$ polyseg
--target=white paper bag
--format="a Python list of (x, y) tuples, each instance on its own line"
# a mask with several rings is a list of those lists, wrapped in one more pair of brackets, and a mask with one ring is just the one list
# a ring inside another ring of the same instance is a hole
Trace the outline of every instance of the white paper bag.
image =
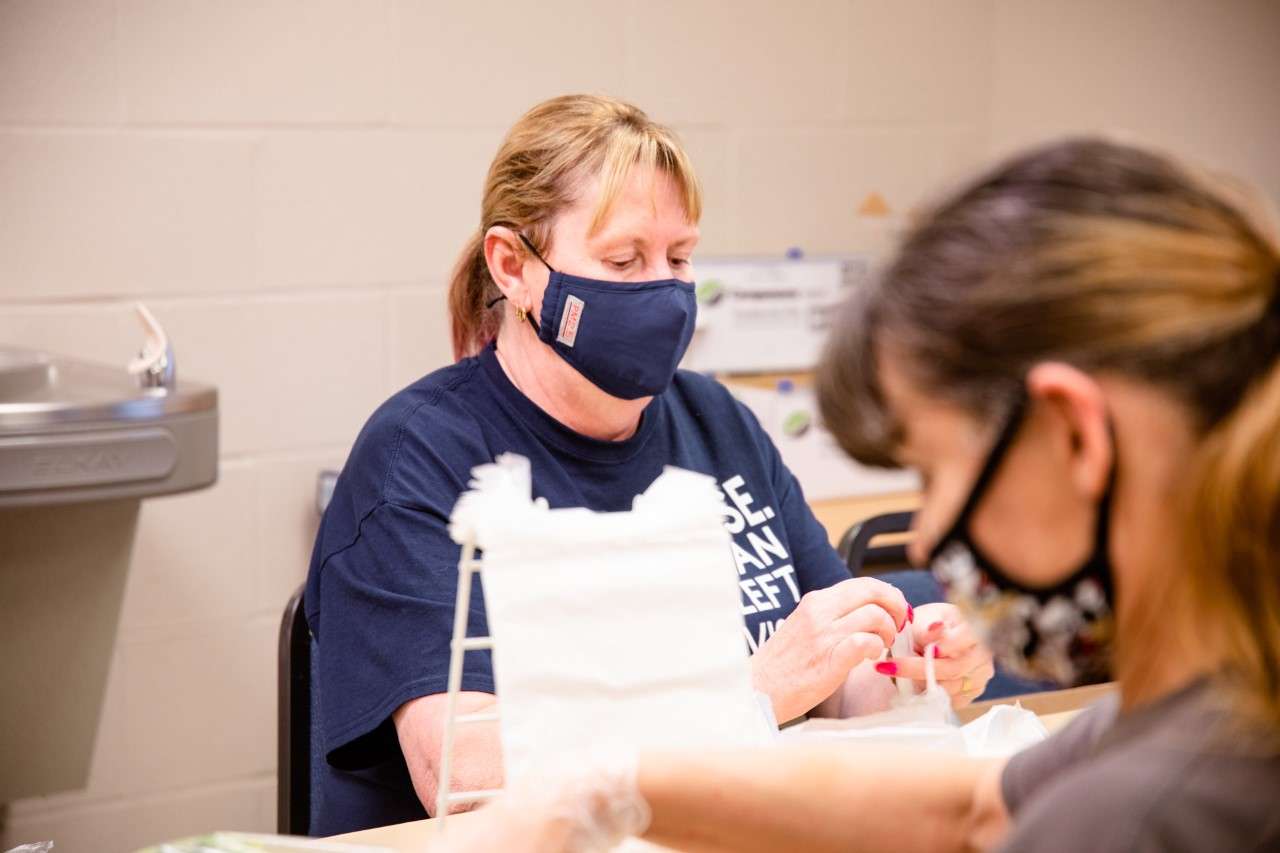
[(654, 747), (728, 747), (767, 743), (772, 739), (751, 687), (747, 650), (742, 638), (739, 592), (724, 519), (724, 501), (711, 477), (669, 467), (634, 504), (630, 513), (596, 513), (581, 509), (551, 509), (531, 499), (528, 461), (508, 454), (474, 472), (473, 490), (464, 495), (453, 515), (450, 531), (458, 542), (472, 541), (483, 550), (482, 574), (493, 652), (506, 774), (511, 784), (536, 775), (564, 761), (581, 761), (587, 755)]

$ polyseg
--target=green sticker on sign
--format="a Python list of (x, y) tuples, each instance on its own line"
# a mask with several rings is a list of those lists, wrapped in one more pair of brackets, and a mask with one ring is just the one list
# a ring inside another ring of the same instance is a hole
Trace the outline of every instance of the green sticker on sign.
[(812, 424), (812, 419), (810, 413), (805, 410), (798, 410), (792, 412), (785, 417), (782, 424), (783, 433), (789, 437), (796, 438), (803, 436), (809, 429)]
[(714, 305), (722, 299), (728, 290), (722, 280), (715, 278), (710, 278), (700, 282), (696, 289), (696, 297), (699, 304), (704, 305)]

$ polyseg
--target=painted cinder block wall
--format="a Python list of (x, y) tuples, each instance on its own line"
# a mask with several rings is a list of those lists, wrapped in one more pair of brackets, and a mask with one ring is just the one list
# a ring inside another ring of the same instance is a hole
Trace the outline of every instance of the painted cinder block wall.
[[(683, 133), (706, 186), (703, 255), (882, 249), (903, 217), (941, 184), (1014, 145), (1063, 131), (1121, 127), (1250, 177), (1280, 196), (1279, 5), (1267, 1), (1100, 2), (648, 0), (485, 4), (375, 0), (0, 0), (0, 341), (122, 364), (140, 341), (129, 306), (143, 298), (170, 331), (182, 374), (218, 383), (222, 400), (221, 479), (210, 491), (144, 503), (88, 788), (10, 805), (0, 847), (54, 837), (61, 852), (111, 853), (214, 827), (269, 831), (274, 825), (275, 635), (283, 602), (303, 577), (315, 526), (313, 495), (317, 470), (340, 465), (363, 418), (392, 391), (449, 360), (442, 288), (456, 252), (477, 221), (482, 174), (505, 128), (533, 102), (568, 91), (603, 91), (629, 98)], [(858, 215), (871, 192), (888, 203), (888, 217)]]

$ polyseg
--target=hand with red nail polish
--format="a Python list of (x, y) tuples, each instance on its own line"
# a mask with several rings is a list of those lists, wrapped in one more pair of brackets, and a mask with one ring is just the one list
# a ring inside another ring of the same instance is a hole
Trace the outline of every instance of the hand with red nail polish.
[(863, 577), (843, 581), (833, 586), (805, 594), (796, 608), (751, 658), (753, 686), (770, 697), (777, 720), (785, 722), (806, 713), (835, 693), (847, 680), (852, 670), (865, 660), (878, 658), (891, 644), (908, 619), (908, 606), (902, 594), (896, 587), (874, 578)]
[(933, 644), (934, 661), (933, 666), (939, 685), (951, 695), (953, 707), (962, 707), (972, 702), (981, 694), (994, 672), (991, 653), (977, 638), (971, 627), (957, 608), (947, 603), (922, 604), (915, 612), (915, 628), (913, 635), (916, 656), (892, 660), (893, 672), (876, 667), (877, 672), (899, 678), (910, 678), (916, 683), (917, 689), (924, 689), (926, 677), (926, 662), (922, 656), (925, 649)]

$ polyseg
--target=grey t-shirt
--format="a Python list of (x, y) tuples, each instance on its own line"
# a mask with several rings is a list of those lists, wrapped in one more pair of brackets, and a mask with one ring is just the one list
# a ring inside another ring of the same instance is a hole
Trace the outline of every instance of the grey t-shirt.
[(1052, 738), (1011, 758), (1003, 773), (1000, 787), (1014, 824), (1002, 850), (1006, 853), (1029, 851), (1048, 853), (1163, 851), (1280, 851), (1280, 755), (1231, 725), (1230, 714), (1214, 699), (1214, 685), (1204, 679), (1132, 713), (1118, 715), (1118, 696), (1109, 697), (1086, 711)]

